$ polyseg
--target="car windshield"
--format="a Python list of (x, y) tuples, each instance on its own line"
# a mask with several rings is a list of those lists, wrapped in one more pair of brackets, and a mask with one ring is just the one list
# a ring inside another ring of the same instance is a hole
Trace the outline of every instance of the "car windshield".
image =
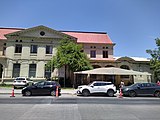
[(44, 82), (42, 81), (37, 83), (33, 84), (36, 86), (43, 86), (44, 84)]
[(87, 85), (89, 86), (94, 82), (92, 82)]

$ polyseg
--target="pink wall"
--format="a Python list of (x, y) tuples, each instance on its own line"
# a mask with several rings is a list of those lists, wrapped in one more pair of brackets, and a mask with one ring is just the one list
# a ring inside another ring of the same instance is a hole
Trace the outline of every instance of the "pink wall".
[[(109, 60), (113, 59), (113, 44), (83, 44), (83, 49), (85, 53), (86, 53), (89, 58), (90, 58), (90, 51), (92, 50), (96, 50), (96, 58), (92, 58), (90, 59), (99, 60), (104, 60), (102, 59), (107, 60), (108, 59)], [(103, 51), (108, 51), (108, 58), (103, 58)], [(92, 49), (91, 47), (92, 45)], [(107, 46), (107, 50), (106, 48)]]

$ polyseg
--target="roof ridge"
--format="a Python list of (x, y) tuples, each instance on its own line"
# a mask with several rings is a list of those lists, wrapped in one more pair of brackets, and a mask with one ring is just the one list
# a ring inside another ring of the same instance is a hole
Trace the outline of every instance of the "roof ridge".
[(107, 32), (96, 32), (84, 31), (72, 31), (62, 30), (58, 30), (61, 32), (70, 32), (83, 33), (92, 33), (103, 34), (107, 34)]
[[(107, 34), (107, 32), (103, 32), (91, 31), (78, 31), (74, 30), (76, 31), (72, 30), (71, 31), (69, 30), (57, 30), (55, 31), (64, 32), (69, 32), (82, 33), (90, 33), (103, 34)], [(0, 27), (0, 29), (8, 29), (21, 30), (25, 30), (27, 28), (23, 28), (9, 27)]]
[(0, 29), (8, 29), (21, 30), (25, 30), (25, 28), (21, 28), (9, 27), (0, 27)]

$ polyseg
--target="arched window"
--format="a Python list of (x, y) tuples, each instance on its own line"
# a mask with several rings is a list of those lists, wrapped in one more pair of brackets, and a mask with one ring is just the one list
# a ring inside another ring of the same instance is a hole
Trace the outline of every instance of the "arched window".
[(129, 66), (125, 65), (121, 65), (123, 66), (120, 66), (120, 68), (130, 70)]
[(92, 65), (94, 69), (97, 68), (101, 68), (101, 66), (97, 65)]
[(112, 65), (111, 65), (107, 65), (104, 67), (116, 67)]

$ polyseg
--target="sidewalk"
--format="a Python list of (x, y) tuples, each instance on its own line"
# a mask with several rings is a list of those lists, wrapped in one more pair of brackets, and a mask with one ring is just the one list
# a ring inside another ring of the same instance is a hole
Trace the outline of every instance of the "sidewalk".
[[(0, 94), (11, 94), (12, 92), (12, 88), (10, 88), (0, 87)], [(72, 95), (76, 93), (76, 89), (63, 89), (62, 87), (61, 92), (61, 94), (72, 94)], [(21, 90), (23, 89), (14, 89), (14, 93), (17, 94), (21, 94)]]

